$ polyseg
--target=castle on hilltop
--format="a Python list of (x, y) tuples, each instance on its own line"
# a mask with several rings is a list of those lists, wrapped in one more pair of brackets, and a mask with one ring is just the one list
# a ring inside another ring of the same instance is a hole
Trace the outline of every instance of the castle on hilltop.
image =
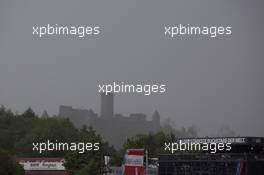
[(130, 116), (124, 116), (120, 114), (114, 114), (114, 93), (106, 94), (101, 93), (101, 114), (100, 116), (91, 109), (90, 110), (84, 109), (75, 109), (70, 106), (60, 106), (58, 117), (68, 118), (76, 127), (81, 128), (83, 125), (90, 126), (108, 142), (113, 145), (117, 148), (121, 147), (123, 143), (125, 143), (126, 139), (134, 136), (138, 134), (146, 134), (150, 132), (154, 133), (160, 130), (160, 115), (156, 109), (154, 113), (151, 120), (147, 120), (147, 116), (145, 114), (139, 113), (130, 114)]

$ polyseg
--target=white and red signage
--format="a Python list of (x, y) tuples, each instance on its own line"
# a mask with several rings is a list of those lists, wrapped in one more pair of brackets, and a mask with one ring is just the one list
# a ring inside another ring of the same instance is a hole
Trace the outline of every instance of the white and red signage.
[(25, 171), (65, 171), (65, 167), (63, 166), (64, 160), (63, 158), (19, 158), (17, 162), (23, 166)]
[(131, 150), (127, 150), (127, 152), (124, 158), (124, 175), (144, 175), (144, 150), (142, 149), (129, 149)]

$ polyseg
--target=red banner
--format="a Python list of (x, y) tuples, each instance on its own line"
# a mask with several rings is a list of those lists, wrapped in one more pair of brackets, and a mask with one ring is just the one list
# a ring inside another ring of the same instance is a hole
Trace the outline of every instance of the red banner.
[(132, 150), (127, 150), (127, 154), (125, 155), (124, 162), (124, 175), (144, 175), (144, 150), (142, 149), (130, 149)]

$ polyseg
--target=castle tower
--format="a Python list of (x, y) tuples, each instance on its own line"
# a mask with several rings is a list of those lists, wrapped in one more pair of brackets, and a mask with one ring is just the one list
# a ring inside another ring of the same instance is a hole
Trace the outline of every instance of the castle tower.
[(49, 118), (49, 116), (46, 110), (44, 110), (41, 116), (41, 118)]
[(154, 131), (158, 131), (160, 128), (160, 115), (158, 111), (156, 109), (154, 113), (152, 116), (153, 127)]
[(106, 119), (113, 118), (114, 114), (114, 93), (109, 93), (106, 95), (105, 93), (101, 93), (101, 117)]

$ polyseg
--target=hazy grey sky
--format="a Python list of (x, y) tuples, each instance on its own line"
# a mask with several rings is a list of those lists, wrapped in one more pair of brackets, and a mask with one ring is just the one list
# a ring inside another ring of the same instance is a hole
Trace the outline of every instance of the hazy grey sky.
[[(117, 95), (115, 101), (115, 112), (126, 114), (137, 112), (152, 114), (156, 105), (162, 116), (173, 118), (177, 126), (188, 126), (195, 123), (204, 133), (214, 133), (223, 125), (229, 125), (242, 135), (255, 135), (264, 136), (264, 84), (263, 80), (264, 70), (263, 49), (264, 5), (264, 0), (126, 0), (17, 0), (0, 0), (0, 104), (22, 113), (29, 105), (39, 114), (45, 109), (51, 114), (57, 114), (59, 105), (63, 104), (84, 108), (92, 108), (99, 113), (100, 99), (97, 90), (98, 83), (116, 81), (151, 83), (167, 83), (167, 91), (165, 95), (156, 95), (148, 97), (141, 95)], [(165, 38), (164, 33), (164, 25), (176, 25), (181, 23), (196, 25), (232, 25), (232, 36), (221, 39), (212, 39), (192, 37), (183, 40)], [(100, 25), (102, 34), (97, 38), (89, 38), (81, 39), (52, 37), (41, 39), (32, 36), (32, 26), (49, 24), (63, 25)]]

